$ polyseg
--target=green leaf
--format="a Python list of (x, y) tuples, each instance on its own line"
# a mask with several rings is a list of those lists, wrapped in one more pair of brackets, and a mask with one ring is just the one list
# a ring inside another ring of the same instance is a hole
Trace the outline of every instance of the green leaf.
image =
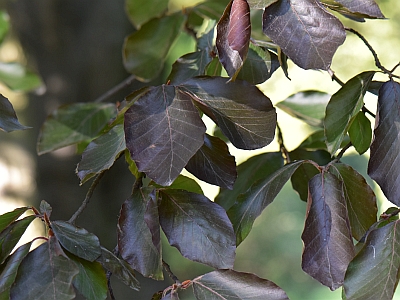
[[(298, 149), (313, 150), (327, 150), (326, 142), (325, 137), (325, 133), (323, 129), (317, 131), (313, 133), (304, 140), (298, 147)], [(350, 142), (349, 136), (345, 135), (340, 146), (342, 148)]]
[(240, 194), (248, 190), (252, 185), (256, 181), (267, 177), (279, 169), (283, 166), (283, 160), (281, 152), (272, 152), (270, 153), (266, 153), (253, 156), (238, 166), (237, 169), (238, 176), (235, 182), (233, 190), (221, 189), (215, 200), (216, 203), (220, 205), (226, 210), (227, 210), (233, 205)]
[(123, 59), (124, 65), (127, 71), (135, 75), (137, 80), (148, 81), (156, 77), (161, 71), (170, 48), (178, 36), (186, 18), (179, 12), (159, 19), (153, 19), (142, 26), (139, 30), (128, 36), (125, 40), (123, 47)]
[(222, 70), (222, 66), (217, 57), (214, 57), (210, 63), (206, 66), (204, 74), (208, 76), (221, 76)]
[(304, 243), (304, 248), (302, 258), (302, 268), (305, 272), (324, 285), (329, 287), (333, 291), (343, 284), (346, 270), (348, 265), (354, 256), (354, 247), (347, 213), (346, 202), (343, 189), (343, 183), (336, 177), (329, 173), (324, 172), (313, 177), (309, 183), (309, 193), (305, 225), (302, 235), (302, 239)]
[(76, 169), (78, 177), (80, 178), (82, 184), (103, 171), (111, 168), (115, 161), (126, 148), (124, 131), (122, 123), (111, 128), (111, 130), (101, 135), (90, 143), (82, 154), (82, 158)]
[(360, 155), (364, 153), (369, 149), (371, 142), (372, 138), (372, 134), (371, 123), (368, 119), (363, 112), (359, 112), (354, 118), (354, 119), (350, 126), (348, 131), (352, 144)]
[(331, 14), (327, 12), (317, 0), (282, 0), (273, 3), (266, 8), (263, 15), (263, 32), (275, 43), (282, 48), (282, 51), (296, 63), (300, 67), (306, 69), (321, 69), (326, 70), (330, 67), (333, 56), (337, 49), (345, 40), (346, 35), (345, 30), (341, 22)]
[[(155, 198), (155, 189), (149, 187), (134, 191), (130, 198), (125, 201), (122, 205), (118, 222), (118, 248), (122, 257), (132, 268), (136, 270), (144, 276), (159, 280), (163, 280), (162, 263), (160, 233), (157, 207), (146, 213), (148, 207)], [(147, 222), (154, 227), (154, 235), (148, 225)]]
[(189, 160), (204, 143), (204, 135), (206, 128), (200, 117), (198, 112), (187, 95), (181, 92), (173, 86), (163, 85), (162, 86), (154, 87), (144, 94), (129, 108), (125, 114), (125, 122), (124, 126), (126, 145), (140, 172), (144, 172), (150, 178), (158, 184), (168, 186), (176, 179)]
[(378, 183), (387, 199), (398, 206), (400, 206), (400, 164), (398, 163), (400, 147), (400, 130), (397, 125), (400, 120), (400, 84), (391, 80), (382, 85), (379, 91), (378, 102), (378, 110), (374, 134), (374, 139), (370, 148), (370, 157), (368, 167), (368, 175)]
[(161, 199), (159, 206), (160, 224), (170, 244), (178, 249), (183, 256), (191, 260), (198, 262), (217, 268), (233, 268), (235, 256), (235, 239), (233, 229), (224, 209), (204, 196), (182, 190), (176, 190), (167, 189), (159, 191)]
[(0, 42), (1, 44), (4, 40), (4, 39), (9, 31), (10, 25), (9, 18), (10, 20), (9, 16), (6, 11), (2, 10), (0, 12)]
[(101, 256), (96, 260), (101, 263), (104, 268), (109, 271), (120, 279), (130, 288), (138, 291), (140, 289), (140, 285), (134, 274), (134, 270), (124, 261), (119, 259), (111, 252), (105, 248), (101, 246)]
[(130, 156), (130, 154), (128, 149), (126, 149), (125, 152), (125, 160), (128, 165), (128, 169), (129, 169), (132, 175), (134, 175), (135, 178), (138, 178), (140, 173), (135, 163)]
[(148, 184), (157, 187), (155, 188), (172, 189), (180, 189), (199, 194), (204, 194), (201, 187), (196, 180), (190, 178), (183, 175), (179, 175), (170, 186), (166, 187), (164, 187), (153, 182), (152, 182)]
[(248, 2), (250, 6), (250, 8), (255, 9), (263, 9), (267, 7), (273, 3), (279, 1), (277, 0), (248, 0)]
[(11, 299), (42, 300), (54, 299), (61, 300), (67, 300), (76, 298), (72, 283), (73, 278), (78, 274), (79, 269), (73, 261), (67, 258), (55, 237), (50, 237), (48, 241), (42, 244), (34, 250), (30, 252), (20, 264), (15, 282), (11, 289)]
[(208, 0), (197, 5), (192, 9), (192, 13), (196, 14), (202, 18), (206, 18), (214, 20), (216, 20), (220, 19), (221, 15), (223, 14), (224, 10), (227, 5), (229, 1), (230, 0)]
[(10, 132), (16, 130), (24, 130), (30, 128), (20, 124), (17, 117), (13, 107), (10, 101), (2, 95), (0, 93), (0, 129), (6, 132)]
[(239, 245), (249, 234), (255, 220), (269, 204), (271, 204), (279, 192), (295, 171), (305, 161), (298, 161), (286, 165), (270, 175), (254, 182), (248, 190), (239, 195), (234, 205), (227, 212), (236, 234), (236, 245)]
[(258, 88), (242, 80), (237, 80), (233, 82), (227, 82), (227, 78), (202, 76), (190, 79), (181, 85), (179, 88), (187, 90), (192, 98), (203, 112), (209, 116), (220, 127), (222, 131), (237, 148), (248, 150), (261, 148), (269, 144), (273, 139), (275, 134), (276, 120), (276, 112), (269, 98), (264, 95)]
[(114, 104), (90, 103), (75, 103), (62, 106), (53, 112), (46, 120), (41, 129), (37, 148), (39, 155), (73, 144), (87, 140), (92, 139), (98, 135), (99, 133), (111, 119), (116, 116), (116, 109)]
[(12, 90), (19, 91), (24, 91), (26, 92), (34, 89), (39, 87), (42, 83), (41, 79), (34, 73), (28, 70), (24, 67), (18, 63), (8, 63), (0, 62), (0, 81), (4, 83), (8, 87)]
[(370, 232), (364, 246), (361, 250), (351, 262), (348, 267), (344, 283), (344, 289), (347, 300), (382, 299), (393, 299), (393, 295), (399, 280), (398, 275), (400, 267), (400, 246), (399, 242), (400, 238), (399, 221), (395, 221), (385, 226), (374, 230)]
[(363, 98), (375, 73), (372, 71), (368, 71), (357, 75), (351, 79), (337, 92), (332, 96), (326, 108), (326, 115), (324, 121), (326, 141), (329, 152), (333, 155), (339, 148), (342, 141), (355, 117), (363, 106)]
[(189, 161), (185, 168), (188, 171), (203, 181), (225, 188), (232, 189), (237, 176), (235, 158), (230, 155), (227, 145), (221, 139), (206, 134), (204, 138), (204, 144)]
[(130, 20), (135, 27), (139, 28), (145, 23), (151, 19), (156, 17), (160, 17), (167, 9), (169, 0), (158, 0), (152, 1), (151, 6), (148, 1), (144, 0), (125, 0), (125, 6), (126, 12)]
[(107, 284), (107, 280), (106, 275), (102, 266), (99, 262), (95, 261), (91, 262), (80, 258), (71, 254), (67, 254), (70, 259), (77, 265), (79, 269), (79, 273), (75, 276), (72, 282), (77, 291), (87, 299), (90, 300), (97, 300), (106, 299), (108, 290)]
[(276, 104), (276, 106), (284, 111), (290, 115), (303, 121), (312, 126), (323, 127), (323, 120), (325, 116), (325, 110), (331, 96), (326, 93), (318, 91), (309, 90), (307, 91), (299, 92), (288, 97), (287, 99)]
[(217, 270), (198, 277), (192, 281), (194, 294), (197, 300), (227, 300), (246, 299), (281, 300), (287, 300), (289, 299), (284, 291), (274, 283), (268, 280), (260, 278), (253, 274), (249, 273), (239, 272), (232, 270)]
[(330, 170), (336, 170), (335, 175), (343, 181), (348, 213), (350, 223), (352, 231), (352, 235), (355, 239), (360, 240), (371, 226), (377, 221), (377, 206), (375, 194), (362, 175), (361, 175), (351, 167), (345, 164), (335, 163), (330, 168)]
[(1, 232), (8, 226), (13, 222), (16, 220), (24, 213), (30, 208), (27, 207), (19, 207), (21, 208), (17, 208), (10, 212), (8, 212), (2, 215), (0, 215), (0, 232)]
[(67, 222), (63, 221), (52, 221), (51, 224), (51, 228), (62, 246), (67, 250), (73, 254), (79, 257), (89, 261), (93, 261), (100, 256), (101, 252), (99, 240), (94, 234), (90, 233), (84, 228), (79, 228)]
[(30, 224), (37, 216), (32, 215), (16, 221), (12, 223), (3, 230), (0, 234), (0, 264), (3, 263), (14, 248)]

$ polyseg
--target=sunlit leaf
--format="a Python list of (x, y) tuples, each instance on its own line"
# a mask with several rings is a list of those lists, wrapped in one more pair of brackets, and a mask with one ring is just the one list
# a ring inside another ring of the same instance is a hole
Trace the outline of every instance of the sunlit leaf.
[(400, 268), (400, 238), (399, 221), (395, 221), (385, 226), (374, 230), (370, 232), (363, 248), (351, 262), (348, 267), (344, 283), (344, 289), (347, 300), (384, 299), (392, 299), (399, 280), (398, 275)]
[(249, 150), (263, 147), (269, 144), (274, 138), (276, 123), (276, 112), (270, 100), (256, 87), (242, 80), (237, 80), (234, 82), (227, 82), (227, 78), (203, 76), (190, 79), (183, 84), (181, 88), (189, 91), (192, 98), (198, 103), (200, 108), (219, 126), (224, 134), (237, 148)]
[(271, 204), (279, 192), (295, 171), (305, 161), (298, 161), (286, 165), (270, 175), (254, 182), (248, 190), (239, 195), (235, 203), (228, 211), (228, 215), (233, 225), (236, 236), (236, 244), (239, 245), (249, 234), (255, 220), (269, 204)]
[(317, 175), (310, 180), (309, 185), (309, 194), (305, 225), (302, 237), (304, 244), (304, 249), (302, 257), (302, 269), (311, 276), (323, 284), (334, 290), (342, 285), (347, 267), (354, 255), (354, 248), (347, 213), (346, 202), (343, 189), (343, 183), (336, 177), (329, 173), (323, 173)]
[(163, 230), (167, 237), (170, 244), (178, 249), (184, 257), (216, 268), (227, 269), (233, 267), (235, 255), (235, 239), (232, 225), (228, 218), (224, 209), (207, 198), (202, 195), (181, 190), (164, 189), (159, 191), (161, 197), (161, 201), (159, 205), (160, 223)]
[(368, 166), (368, 175), (378, 183), (388, 200), (400, 207), (400, 168), (399, 157), (400, 149), (400, 130), (398, 123), (400, 120), (400, 84), (394, 81), (390, 81), (382, 85), (379, 92), (378, 101), (378, 110), (374, 134), (374, 139), (370, 148), (370, 158)]
[(235, 159), (229, 152), (227, 145), (221, 139), (206, 134), (204, 140), (204, 144), (189, 161), (185, 168), (188, 171), (203, 181), (225, 188), (232, 189), (237, 176)]
[(67, 222), (63, 221), (52, 221), (51, 226), (52, 230), (62, 246), (67, 250), (73, 254), (79, 257), (89, 261), (93, 261), (100, 256), (101, 252), (99, 240), (95, 235), (89, 232), (83, 228), (79, 228)]
[[(125, 201), (121, 208), (118, 224), (118, 247), (122, 257), (132, 268), (136, 270), (144, 276), (153, 278), (159, 280), (163, 279), (160, 235), (157, 206), (151, 213), (146, 215), (146, 210), (150, 201), (155, 197), (155, 193), (154, 188), (144, 188), (134, 191), (131, 197)], [(155, 223), (156, 230), (158, 229), (157, 236), (153, 235), (147, 223), (148, 221), (151, 224)], [(147, 222), (145, 218), (147, 215)]]
[(16, 220), (25, 212), (30, 208), (26, 207), (19, 207), (21, 208), (17, 208), (10, 212), (0, 215), (0, 232), (2, 231), (9, 225)]
[(158, 87), (154, 87), (140, 97), (128, 110), (125, 114), (125, 122), (124, 126), (126, 145), (139, 170), (144, 173), (158, 184), (163, 185), (170, 185), (178, 176), (189, 160), (204, 143), (205, 126), (202, 121), (197, 110), (193, 105), (190, 98), (172, 86), (163, 85)]
[(344, 41), (346, 36), (344, 28), (341, 22), (331, 14), (327, 12), (321, 4), (316, 0), (281, 0), (270, 5), (265, 9), (263, 17), (263, 32), (275, 43), (281, 47), (283, 52), (293, 60), (300, 67), (306, 69), (321, 69), (326, 70), (330, 67), (333, 56), (336, 50)]
[(207, 0), (195, 6), (192, 10), (193, 12), (202, 18), (207, 18), (211, 19), (216, 20), (220, 19), (221, 15), (223, 14), (224, 10), (227, 5), (229, 1), (230, 0)]
[(24, 130), (29, 128), (19, 123), (19, 122), (13, 107), (10, 101), (2, 95), (0, 93), (0, 129), (6, 132), (10, 132), (16, 130)]
[(125, 0), (125, 8), (128, 16), (133, 25), (137, 28), (139, 28), (145, 23), (151, 19), (157, 17), (161, 16), (167, 9), (169, 0), (158, 0), (152, 1), (152, 5), (148, 5), (148, 0)]
[(29, 91), (39, 87), (42, 83), (41, 79), (34, 73), (28, 70), (23, 66), (18, 63), (8, 63), (0, 62), (0, 82), (4, 83), (8, 87), (12, 90), (19, 91)]
[(350, 139), (353, 145), (359, 154), (362, 154), (368, 150), (370, 146), (372, 138), (372, 134), (371, 123), (368, 119), (363, 112), (359, 112), (354, 118), (354, 119), (350, 126), (348, 131)]
[(200, 194), (204, 194), (201, 187), (198, 182), (194, 179), (187, 177), (183, 175), (179, 175), (170, 186), (166, 187), (161, 186), (156, 184), (153, 181), (149, 184), (158, 188), (176, 189), (180, 189)]
[(128, 36), (125, 40), (123, 48), (123, 59), (124, 65), (127, 71), (135, 75), (137, 79), (144, 81), (148, 81), (156, 77), (161, 71), (168, 53), (172, 45), (178, 36), (182, 28), (185, 19), (182, 13), (179, 12), (174, 14), (157, 19), (153, 19), (142, 26), (139, 30)]
[(352, 78), (337, 92), (332, 96), (326, 108), (326, 115), (324, 121), (326, 141), (329, 152), (333, 155), (339, 148), (342, 141), (355, 117), (363, 106), (363, 99), (369, 85), (375, 72), (364, 72)]
[(253, 274), (249, 273), (239, 272), (232, 270), (217, 270), (198, 277), (193, 280), (193, 289), (196, 299), (201, 300), (232, 300), (243, 299), (254, 300), (258, 299), (269, 300), (287, 300), (289, 299), (284, 291), (274, 283), (268, 280), (260, 278)]
[(279, 1), (277, 0), (247, 0), (248, 4), (249, 4), (250, 8), (255, 9), (263, 9), (267, 7), (273, 3)]
[(92, 103), (75, 103), (62, 106), (53, 112), (46, 120), (41, 129), (38, 142), (37, 149), (39, 155), (67, 146), (93, 138), (97, 136), (111, 118), (116, 116), (116, 108), (114, 104)]

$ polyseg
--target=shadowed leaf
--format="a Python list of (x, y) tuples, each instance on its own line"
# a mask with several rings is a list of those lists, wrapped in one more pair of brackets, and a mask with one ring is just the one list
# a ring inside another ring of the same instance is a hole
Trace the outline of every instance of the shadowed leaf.
[(16, 130), (24, 130), (29, 128), (19, 123), (19, 122), (13, 107), (10, 101), (2, 95), (0, 93), (0, 129), (6, 132), (10, 132)]
[(0, 232), (2, 231), (9, 225), (16, 220), (25, 212), (30, 208), (26, 207), (19, 207), (21, 208), (17, 208), (10, 212), (0, 215)]
[(239, 272), (232, 270), (217, 270), (198, 277), (193, 280), (193, 289), (196, 299), (201, 300), (234, 300), (238, 299), (255, 300), (259, 299), (268, 300), (287, 300), (289, 299), (283, 290), (272, 282), (268, 280), (260, 278), (253, 274), (249, 273)]
[(351, 18), (356, 18), (357, 22), (357, 18), (361, 18), (363, 22), (363, 18), (370, 18), (374, 19), (379, 17), (380, 19), (385, 18), (381, 11), (379, 7), (374, 0), (356, 0), (358, 1), (350, 0), (321, 0), (321, 2), (331, 9), (337, 11), (345, 16)]
[(144, 173), (158, 184), (163, 185), (170, 185), (178, 176), (189, 160), (204, 143), (205, 126), (202, 121), (197, 110), (193, 105), (190, 98), (172, 86), (163, 85), (158, 87), (154, 87), (144, 94), (129, 108), (125, 114), (125, 122), (124, 126), (126, 145), (139, 170)]
[(197, 181), (191, 178), (187, 177), (183, 175), (179, 175), (170, 186), (165, 187), (158, 185), (153, 182), (149, 183), (149, 185), (154, 186), (157, 188), (170, 189), (182, 189), (187, 191), (196, 193), (200, 194), (204, 194), (201, 187)]
[(169, 0), (156, 0), (152, 1), (152, 5), (148, 5), (148, 0), (125, 0), (125, 9), (128, 16), (133, 25), (137, 28), (139, 28), (145, 23), (151, 19), (157, 17), (161, 16), (167, 9)]
[(163, 230), (167, 237), (170, 244), (178, 249), (184, 257), (216, 268), (227, 269), (233, 267), (235, 255), (235, 239), (233, 229), (224, 209), (204, 196), (182, 190), (176, 190), (167, 189), (159, 191), (161, 197), (161, 201), (159, 205), (160, 223)]
[(321, 69), (326, 70), (330, 67), (333, 55), (338, 47), (344, 42), (346, 37), (344, 28), (341, 22), (331, 14), (327, 12), (321, 4), (316, 0), (282, 0), (272, 4), (265, 9), (263, 17), (263, 32), (275, 43), (281, 47), (283, 52), (293, 60), (300, 67), (306, 69)]
[(200, 3), (194, 7), (193, 6), (192, 12), (202, 18), (216, 20), (220, 19), (220, 18), (223, 13), (226, 6), (229, 1), (230, 0), (207, 0), (201, 3)]
[(369, 149), (371, 142), (372, 138), (372, 134), (371, 123), (368, 119), (363, 112), (359, 112), (355, 117), (349, 128), (348, 133), (353, 146), (354, 146), (358, 153), (361, 154), (365, 153)]
[(302, 257), (302, 269), (311, 276), (323, 284), (334, 290), (342, 285), (347, 267), (354, 255), (354, 249), (349, 222), (347, 214), (346, 202), (343, 189), (343, 184), (338, 178), (331, 174), (327, 173), (317, 175), (310, 180), (309, 185), (309, 194), (305, 225), (302, 237), (304, 244), (304, 249)]

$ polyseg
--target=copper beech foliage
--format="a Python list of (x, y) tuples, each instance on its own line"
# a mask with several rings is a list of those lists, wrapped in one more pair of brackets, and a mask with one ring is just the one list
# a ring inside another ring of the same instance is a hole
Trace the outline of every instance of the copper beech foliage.
[[(51, 205), (43, 200), (39, 208), (23, 207), (0, 216), (0, 299), (72, 299), (78, 293), (89, 299), (104, 299), (113, 292), (107, 281), (112, 274), (135, 291), (141, 288), (135, 273), (157, 280), (164, 280), (164, 269), (175, 282), (165, 289), (154, 294), (153, 299), (179, 299), (180, 290), (192, 287), (195, 299), (288, 299), (287, 293), (270, 280), (234, 270), (237, 247), (243, 244), (257, 218), (273, 201), (288, 180), (304, 202), (305, 216), (303, 234), (302, 270), (333, 291), (343, 286), (343, 299), (391, 299), (398, 283), (400, 271), (398, 217), (400, 209), (394, 206), (377, 218), (376, 196), (364, 177), (341, 160), (348, 148), (353, 147), (361, 155), (370, 149), (368, 174), (381, 188), (387, 199), (396, 206), (400, 206), (400, 126), (400, 85), (394, 71), (382, 66), (376, 53), (360, 33), (344, 27), (338, 16), (340, 14), (356, 22), (385, 18), (374, 0), (208, 0), (174, 13), (168, 12), (168, 0), (148, 1), (126, 0), (127, 14), (136, 30), (123, 43), (123, 64), (134, 80), (146, 82), (160, 76), (170, 50), (182, 30), (188, 31), (196, 42), (195, 50), (177, 59), (163, 84), (144, 87), (131, 93), (117, 106), (111, 103), (76, 103), (61, 107), (49, 116), (42, 128), (37, 147), (39, 155), (72, 144), (89, 142), (76, 169), (81, 184), (95, 178), (82, 205), (69, 221), (51, 220)], [(118, 242), (113, 253), (102, 246), (96, 235), (74, 224), (103, 175), (119, 157), (125, 158), (129, 169), (134, 176), (132, 192), (122, 204), (117, 224)], [(302, 91), (277, 104), (280, 109), (316, 128), (298, 147), (290, 151), (285, 148), (284, 135), (277, 125), (277, 112), (270, 99), (256, 85), (265, 82), (280, 67), (289, 78), (288, 58), (302, 68), (327, 71), (341, 85), (333, 95), (317, 90)], [(377, 70), (361, 72), (346, 82), (341, 82), (330, 68), (336, 49), (346, 40), (346, 30), (360, 37), (375, 57), (377, 69), (388, 76), (387, 82), (373, 81)], [(192, 278), (178, 279), (164, 259), (162, 248), (162, 231), (170, 244), (186, 258), (211, 267), (215, 270)], [(48, 233), (40, 246), (32, 251), (30, 242), (13, 250), (28, 226), (37, 217), (44, 222)], [(27, 128), (19, 123), (10, 102), (2, 96), (0, 107), (0, 128), (6, 132)], [(260, 149), (270, 144), (276, 138), (279, 144), (279, 151), (259, 154), (238, 165), (228, 146), (246, 150)], [(184, 168), (200, 180), (221, 187), (214, 201), (206, 197), (196, 181), (181, 174)], [(364, 108), (364, 96), (368, 92), (378, 95), (378, 107), (376, 113)], [(217, 125), (213, 133), (202, 121), (205, 114)], [(21, 218), (26, 211), (33, 211), (32, 215)]]

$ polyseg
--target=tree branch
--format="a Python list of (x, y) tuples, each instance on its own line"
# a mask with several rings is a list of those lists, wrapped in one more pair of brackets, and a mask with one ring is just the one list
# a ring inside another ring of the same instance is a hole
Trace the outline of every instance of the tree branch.
[(102, 95), (95, 100), (94, 102), (98, 103), (103, 101), (111, 97), (124, 88), (132, 84), (132, 83), (135, 79), (135, 75), (131, 75), (120, 83), (112, 88)]
[(284, 144), (282, 132), (280, 127), (278, 123), (277, 124), (277, 131), (278, 131), (277, 135), (278, 141), (280, 148), (280, 150), (283, 156), (286, 163), (290, 163), (291, 161), (288, 150), (286, 148)]
[(181, 284), (181, 283), (177, 277), (171, 270), (169, 265), (163, 260), (162, 259), (162, 263), (165, 270), (168, 274), (170, 278), (174, 281), (176, 285), (180, 286)]

